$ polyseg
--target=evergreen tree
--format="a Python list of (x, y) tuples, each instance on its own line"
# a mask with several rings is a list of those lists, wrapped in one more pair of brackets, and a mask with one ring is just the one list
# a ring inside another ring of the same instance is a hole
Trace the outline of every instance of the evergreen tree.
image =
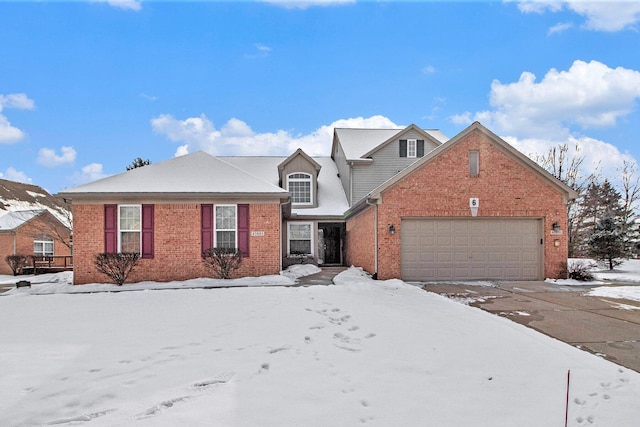
[(619, 218), (617, 219), (611, 215), (607, 214), (596, 224), (593, 234), (589, 237), (588, 241), (590, 253), (597, 261), (603, 261), (607, 263), (609, 270), (613, 270), (614, 267), (622, 263), (622, 259), (627, 257), (625, 249), (625, 245)]
[(152, 164), (151, 163), (149, 159), (144, 160), (139, 157), (135, 159), (134, 159), (131, 164), (126, 167), (127, 171), (148, 165)]

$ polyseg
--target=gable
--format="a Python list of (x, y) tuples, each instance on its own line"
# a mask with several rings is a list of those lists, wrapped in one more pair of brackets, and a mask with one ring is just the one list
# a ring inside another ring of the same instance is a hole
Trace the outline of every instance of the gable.
[[(350, 215), (364, 208), (367, 200), (373, 199), (387, 201), (387, 193), (398, 190), (409, 191), (432, 198), (434, 205), (440, 204), (443, 210), (452, 205), (448, 202), (453, 199), (457, 200), (456, 209), (468, 209), (468, 199), (482, 194), (493, 199), (495, 195), (502, 195), (501, 205), (517, 211), (518, 206), (530, 205), (530, 199), (534, 193), (559, 200), (561, 204), (578, 196), (576, 192), (547, 172), (541, 167), (481, 125), (476, 122), (456, 136), (370, 192), (347, 213)], [(477, 151), (479, 155), (479, 175), (469, 174), (469, 151)], [(442, 198), (432, 197), (441, 193)]]

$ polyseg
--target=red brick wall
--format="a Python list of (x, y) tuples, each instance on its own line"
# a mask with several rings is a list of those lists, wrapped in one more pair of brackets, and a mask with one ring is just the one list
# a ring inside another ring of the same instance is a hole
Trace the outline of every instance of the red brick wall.
[[(473, 131), (451, 148), (400, 181), (382, 194), (382, 203), (378, 208), (378, 245), (379, 251), (378, 278), (383, 279), (400, 277), (400, 237), (401, 217), (470, 217), (469, 198), (479, 197), (478, 217), (524, 217), (543, 218), (544, 228), (544, 276), (553, 278), (559, 276), (561, 262), (566, 261), (568, 252), (566, 233), (567, 227), (566, 206), (559, 191), (536, 173), (507, 154), (480, 131)], [(480, 154), (480, 175), (469, 176), (468, 150), (478, 150)], [(553, 237), (550, 233), (553, 222), (560, 222), (563, 235)], [(388, 234), (388, 224), (394, 224), (396, 231), (395, 235)], [(560, 239), (560, 247), (554, 247), (554, 239)], [(357, 222), (364, 215), (351, 219)], [(355, 225), (351, 225), (354, 230), (360, 229)], [(357, 239), (357, 235), (350, 238)]]
[[(15, 230), (15, 233), (0, 233), (0, 274), (13, 274), (5, 260), (5, 256), (14, 254), (27, 255), (33, 255), (34, 245), (34, 239), (38, 237), (48, 237), (54, 239), (54, 255), (59, 256), (66, 256), (70, 255), (70, 249), (57, 237), (59, 232), (68, 242), (69, 231), (47, 213), (37, 217)], [(59, 231), (54, 233), (54, 229)]]
[[(193, 203), (155, 204), (154, 213), (154, 258), (141, 260), (126, 282), (183, 280), (201, 277), (211, 277), (211, 271), (205, 268), (201, 260), (201, 227), (200, 204)], [(279, 246), (279, 232), (280, 220), (278, 203), (267, 203), (263, 204), (250, 204), (250, 231), (264, 231), (264, 236), (250, 236), (250, 256), (245, 258), (235, 276), (255, 276), (278, 273), (280, 269)], [(106, 284), (110, 280), (93, 267), (93, 258), (96, 254), (104, 251), (104, 205), (81, 205), (74, 205), (74, 284), (83, 284), (97, 282)]]
[(375, 220), (375, 208), (370, 208), (347, 220), (346, 226), (346, 240), (345, 244), (346, 260), (347, 265), (358, 266), (371, 273), (375, 272), (375, 252), (374, 254), (375, 240), (374, 228)]

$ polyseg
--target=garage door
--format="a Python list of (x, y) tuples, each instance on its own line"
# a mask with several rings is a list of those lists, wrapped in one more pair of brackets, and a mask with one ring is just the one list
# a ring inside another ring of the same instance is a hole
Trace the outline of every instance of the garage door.
[(514, 280), (540, 280), (543, 273), (542, 236), (542, 219), (495, 219), (471, 218), (469, 219), (403, 219), (401, 229), (401, 272), (404, 280), (462, 280), (485, 279)]

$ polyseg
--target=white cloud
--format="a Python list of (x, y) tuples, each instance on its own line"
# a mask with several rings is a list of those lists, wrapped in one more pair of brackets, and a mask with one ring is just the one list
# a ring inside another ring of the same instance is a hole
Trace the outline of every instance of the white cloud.
[(586, 21), (583, 26), (585, 29), (597, 31), (613, 32), (628, 29), (633, 29), (640, 20), (640, 2), (632, 0), (612, 1), (600, 1), (578, 0), (559, 1), (537, 0), (525, 0), (518, 3), (518, 9), (524, 13), (543, 13), (547, 11), (556, 12), (566, 9), (584, 17)]
[(491, 83), (490, 103), (494, 110), (478, 112), (473, 115), (468, 112), (451, 117), (454, 123), (477, 120), (503, 134), (523, 137), (538, 136), (553, 134), (568, 134), (569, 126), (577, 125), (584, 129), (591, 128), (612, 126), (616, 124), (618, 119), (630, 113), (640, 95), (640, 72), (620, 67), (613, 69), (597, 61), (585, 62), (576, 59), (568, 71), (549, 70), (540, 82), (536, 82), (536, 76), (530, 72), (523, 72), (517, 82), (504, 84), (496, 80)]
[(1, 114), (5, 108), (10, 109), (31, 110), (35, 108), (35, 104), (33, 100), (30, 99), (23, 93), (4, 95), (0, 94), (0, 143), (13, 143), (19, 141), (25, 137), (25, 133), (18, 128), (12, 125), (4, 114)]
[(142, 8), (142, 2), (137, 0), (93, 0), (93, 1), (107, 4), (114, 7), (125, 10), (140, 11)]
[(218, 130), (210, 120), (204, 115), (183, 120), (179, 120), (170, 115), (164, 114), (151, 120), (151, 125), (154, 132), (165, 135), (171, 141), (184, 143), (178, 147), (175, 155), (179, 156), (195, 150), (203, 150), (215, 155), (289, 155), (298, 148), (302, 148), (308, 155), (329, 155), (333, 134), (334, 127), (353, 128), (361, 127), (388, 128), (395, 128), (400, 127), (384, 116), (361, 117), (338, 120), (328, 125), (323, 126), (306, 135), (294, 135), (291, 131), (279, 130), (273, 132), (257, 133), (245, 122), (236, 118), (231, 118)]
[(527, 138), (520, 139), (513, 137), (504, 137), (505, 140), (523, 153), (533, 158), (537, 155), (543, 155), (547, 154), (550, 148), (564, 144), (568, 145), (570, 156), (577, 156), (585, 158), (582, 166), (583, 176), (587, 176), (596, 171), (600, 172), (603, 177), (607, 177), (614, 183), (619, 180), (619, 171), (622, 167), (625, 161), (637, 164), (636, 159), (628, 153), (621, 153), (615, 146), (604, 141), (588, 137), (579, 137), (569, 136), (563, 139)]
[(32, 179), (28, 177), (25, 173), (21, 171), (17, 171), (14, 167), (8, 167), (4, 173), (0, 172), (0, 177), (7, 180), (19, 182), (28, 184), (32, 183)]
[(16, 94), (0, 95), (0, 112), (4, 108), (11, 108), (23, 110), (32, 110), (36, 107), (34, 101), (27, 97), (27, 95), (23, 93)]
[(265, 58), (269, 56), (269, 55), (272, 50), (272, 48), (268, 46), (263, 44), (258, 43), (254, 45), (255, 51), (251, 53), (247, 54), (245, 54), (245, 58), (252, 59), (261, 58)]
[(307, 9), (311, 7), (317, 6), (321, 6), (325, 7), (330, 6), (338, 6), (355, 3), (355, 0), (263, 0), (266, 2), (277, 6), (282, 7), (289, 9)]
[(557, 34), (565, 31), (573, 27), (573, 23), (559, 23), (551, 27), (548, 31), (548, 35)]
[(80, 184), (93, 181), (104, 178), (109, 175), (103, 173), (103, 165), (99, 163), (91, 163), (81, 168), (81, 172), (74, 174), (71, 178), (74, 183)]
[(436, 72), (436, 68), (430, 64), (422, 69), (423, 74), (432, 74)]
[(53, 167), (68, 163), (73, 163), (76, 158), (76, 152), (74, 148), (66, 146), (61, 146), (61, 154), (57, 155), (54, 149), (44, 148), (40, 149), (38, 155), (37, 162), (44, 166)]

